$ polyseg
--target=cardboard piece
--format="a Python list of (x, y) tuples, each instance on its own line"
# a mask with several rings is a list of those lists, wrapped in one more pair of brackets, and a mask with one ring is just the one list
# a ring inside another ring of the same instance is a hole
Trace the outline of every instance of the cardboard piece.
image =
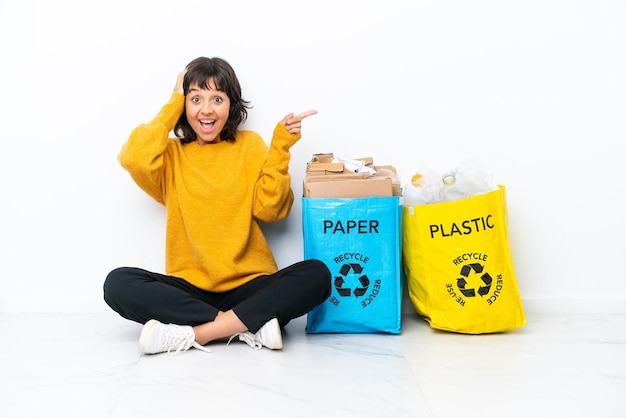
[(335, 181), (324, 181), (304, 182), (304, 197), (308, 197), (327, 198), (331, 197), (338, 198), (347, 198), (370, 197), (376, 196), (381, 197), (386, 197), (393, 196), (392, 178), (378, 178), (376, 179), (355, 179)]
[(356, 161), (363, 161), (363, 165), (368, 168), (367, 172), (355, 172), (347, 169), (345, 163), (336, 161), (332, 153), (314, 154), (311, 161), (307, 163), (306, 174), (303, 184), (303, 197), (332, 198), (348, 198), (401, 196), (401, 186), (396, 174), (395, 166), (387, 165), (377, 166), (373, 165), (373, 158), (369, 157), (354, 159)]

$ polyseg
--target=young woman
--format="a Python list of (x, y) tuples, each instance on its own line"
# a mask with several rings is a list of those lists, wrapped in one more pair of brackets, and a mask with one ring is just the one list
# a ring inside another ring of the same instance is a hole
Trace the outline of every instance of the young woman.
[(169, 101), (152, 121), (134, 129), (119, 155), (119, 161), (140, 188), (165, 207), (167, 216), (166, 235), (166, 275), (131, 267), (120, 267), (109, 273), (104, 284), (104, 298), (107, 304), (124, 318), (144, 324), (139, 339), (140, 350), (148, 354), (185, 351), (192, 347), (209, 351), (203, 346), (212, 341), (235, 337), (255, 348), (282, 349), (281, 328), (291, 320), (307, 313), (330, 296), (330, 273), (325, 264), (317, 260), (306, 260), (279, 270), (258, 222), (278, 221), (287, 217), (294, 201), (288, 170), (291, 148), (301, 137), (301, 121), (317, 111), (287, 115), (276, 125), (269, 148), (256, 132), (238, 129), (246, 119), (250, 103), (243, 99), (240, 84), (231, 66), (224, 59), (200, 57), (190, 62), (179, 76)]

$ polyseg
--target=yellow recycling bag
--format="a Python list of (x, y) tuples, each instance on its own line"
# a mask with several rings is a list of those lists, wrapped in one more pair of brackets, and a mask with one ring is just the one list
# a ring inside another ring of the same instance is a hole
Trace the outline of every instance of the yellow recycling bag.
[(403, 264), (410, 299), (416, 311), (435, 329), (470, 334), (495, 333), (514, 329), (527, 324), (516, 280), (509, 242), (505, 187), (499, 185), (498, 190), (456, 201), (403, 207)]

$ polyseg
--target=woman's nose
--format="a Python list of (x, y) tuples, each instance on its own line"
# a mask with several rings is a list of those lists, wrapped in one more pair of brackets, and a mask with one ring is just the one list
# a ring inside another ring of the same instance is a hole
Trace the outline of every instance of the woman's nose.
[(212, 112), (213, 106), (211, 102), (209, 101), (205, 101), (202, 106), (201, 109), (202, 113), (206, 114), (210, 114)]

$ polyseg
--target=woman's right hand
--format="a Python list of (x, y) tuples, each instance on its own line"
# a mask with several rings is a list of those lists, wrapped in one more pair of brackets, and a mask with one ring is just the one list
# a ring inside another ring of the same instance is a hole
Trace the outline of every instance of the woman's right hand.
[(184, 77), (188, 70), (186, 67), (178, 76), (174, 90), (176, 92), (181, 93), (179, 94), (184, 94), (183, 84), (184, 80)]

